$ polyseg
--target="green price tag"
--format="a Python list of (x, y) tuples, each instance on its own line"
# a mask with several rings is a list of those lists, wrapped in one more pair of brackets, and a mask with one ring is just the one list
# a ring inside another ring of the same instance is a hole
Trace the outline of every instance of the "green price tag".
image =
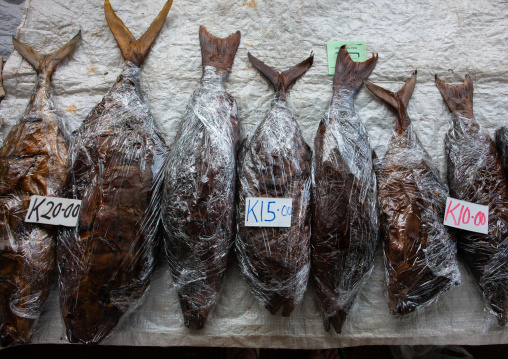
[(334, 75), (335, 71), (335, 66), (338, 52), (341, 46), (346, 45), (346, 49), (349, 53), (351, 58), (354, 62), (363, 62), (367, 60), (366, 53), (366, 42), (344, 42), (346, 41), (338, 42), (334, 41), (332, 42), (327, 42), (327, 49), (328, 65), (329, 75)]

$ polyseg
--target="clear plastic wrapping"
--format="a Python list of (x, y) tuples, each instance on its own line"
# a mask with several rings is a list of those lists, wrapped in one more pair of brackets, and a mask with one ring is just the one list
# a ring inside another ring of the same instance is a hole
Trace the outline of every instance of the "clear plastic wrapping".
[(331, 323), (339, 333), (346, 316), (353, 304), (359, 291), (371, 272), (375, 253), (377, 248), (379, 227), (378, 216), (376, 179), (368, 133), (354, 109), (354, 96), (363, 84), (362, 79), (368, 77), (376, 64), (377, 56), (364, 63), (354, 63), (343, 46), (338, 53), (332, 102), (330, 107), (319, 125), (315, 140), (314, 173), (315, 186), (313, 200), (312, 245), (312, 269), (317, 295), (321, 305), (325, 329), (329, 330)]
[(77, 228), (62, 228), (58, 233), (57, 252), (61, 308), (68, 340), (72, 342), (97, 343), (111, 332), (125, 312), (136, 304), (147, 288), (153, 273), (160, 242), (159, 227), (160, 196), (157, 179), (168, 150), (163, 139), (156, 128), (152, 117), (140, 94), (140, 67), (151, 44), (163, 23), (171, 2), (168, 2), (142, 38), (137, 42), (117, 17), (106, 0), (105, 7), (106, 17), (125, 58), (124, 68), (116, 83), (99, 104), (90, 112), (72, 138), (69, 153), (68, 174), (63, 193), (64, 197), (82, 200), (80, 217)]
[(138, 91), (140, 68), (128, 62), (117, 83), (85, 120), (73, 139), (69, 151), (69, 170), (64, 192), (64, 197), (82, 200), (80, 219), (77, 228), (66, 228), (59, 231), (57, 248), (60, 295), (60, 303), (69, 341), (74, 342), (95, 343), (100, 341), (115, 327), (123, 313), (140, 298), (148, 286), (154, 267), (160, 240), (158, 234), (158, 196), (154, 189), (155, 180), (162, 166), (164, 154), (167, 150)]
[(165, 234), (165, 248), (183, 313), (184, 323), (187, 327), (200, 329), (204, 326), (211, 311), (217, 302), (224, 275), (227, 269), (234, 238), (235, 161), (240, 135), (237, 106), (234, 98), (224, 90), (224, 83), (229, 74), (240, 40), (239, 31), (225, 39), (216, 38), (201, 27), (200, 36), (203, 55), (203, 66), (202, 87), (194, 92), (184, 117), (181, 122), (172, 150), (165, 165), (165, 182), (162, 209)]
[(55, 113), (51, 95), (50, 77), (53, 71), (63, 59), (73, 51), (80, 38), (80, 33), (60, 49), (49, 55), (42, 55), (14, 39), (14, 46), (32, 65), (38, 72), (37, 84), (23, 117), (10, 131), (0, 152), (0, 345), (5, 346), (13, 342), (25, 343), (30, 340), (35, 323), (48, 296), (55, 263), (55, 240), (56, 228), (48, 225), (25, 223), (25, 218), (32, 195), (57, 196), (62, 188), (66, 175), (68, 136), (62, 122)]
[(492, 140), (473, 116), (473, 86), (471, 77), (467, 75), (463, 84), (458, 86), (451, 86), (436, 78), (436, 84), (452, 114), (451, 127), (445, 136), (445, 149), (447, 164), (447, 174), (451, 197), (489, 207), (488, 220), (488, 234), (475, 233), (462, 230), (458, 232), (458, 245), (459, 253), (481, 289), (484, 298), (496, 316), (499, 325), (505, 326), (508, 318), (508, 186), (504, 176), (500, 157)]
[[(243, 142), (238, 157), (238, 179), (237, 224), (236, 251), (240, 267), (245, 278), (255, 296), (272, 314), (276, 314), (282, 307), (282, 316), (289, 316), (302, 298), (306, 288), (310, 269), (310, 239), (311, 213), (310, 209), (311, 191), (311, 162), (312, 152), (304, 140), (300, 128), (286, 102), (286, 89), (308, 70), (312, 63), (313, 56), (284, 73), (280, 74), (249, 54), (250, 61), (270, 80), (276, 91), (270, 112), (257, 128), (253, 136)], [(247, 197), (292, 198), (292, 211), (291, 226), (287, 228), (245, 227), (245, 205)]]
[(508, 179), (508, 127), (504, 126), (499, 128), (495, 131), (495, 141), (496, 147), (500, 156), (501, 163), (505, 177), (505, 179)]
[(377, 170), (378, 187), (382, 213), (382, 227), (385, 238), (385, 264), (388, 286), (389, 309), (392, 314), (406, 315), (449, 289), (452, 285), (460, 283), (460, 275), (457, 262), (455, 240), (449, 228), (444, 226), (443, 221), (448, 190), (446, 185), (442, 184), (437, 170), (434, 166), (430, 157), (420, 142), (414, 131), (407, 114), (406, 108), (414, 88), (416, 77), (416, 72), (396, 94), (369, 83), (366, 87), (397, 110), (397, 127), (390, 140), (387, 151)]

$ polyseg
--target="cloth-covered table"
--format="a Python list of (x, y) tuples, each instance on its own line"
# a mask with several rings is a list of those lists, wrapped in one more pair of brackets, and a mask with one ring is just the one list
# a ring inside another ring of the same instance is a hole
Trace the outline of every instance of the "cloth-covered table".
[[(289, 92), (289, 101), (308, 143), (312, 146), (319, 121), (325, 112), (331, 99), (332, 77), (328, 75), (326, 41), (366, 41), (368, 53), (379, 53), (379, 61), (369, 80), (396, 92), (414, 70), (418, 69), (417, 83), (408, 111), (418, 136), (444, 174), (444, 136), (451, 118), (434, 83), (434, 75), (438, 74), (444, 81), (459, 84), (468, 72), (474, 79), (474, 111), (477, 119), (492, 134), (497, 127), (508, 124), (506, 113), (508, 93), (507, 23), (508, 3), (504, 1), (447, 0), (439, 2), (393, 0), (369, 1), (239, 0), (175, 1), (167, 20), (141, 71), (141, 88), (144, 98), (167, 142), (171, 144), (193, 90), (198, 87), (201, 75), (201, 60), (198, 36), (199, 25), (205, 25), (212, 34), (223, 37), (237, 30), (242, 31), (242, 39), (226, 89), (234, 96), (238, 104), (242, 136), (249, 136), (268, 112), (273, 91), (268, 83), (247, 61), (247, 51), (282, 71), (305, 59), (314, 50), (314, 66)], [(271, 315), (255, 300), (234, 262), (227, 274), (220, 299), (204, 330), (191, 330), (184, 327), (178, 299), (165, 258), (161, 257), (151, 285), (139, 306), (129, 314), (103, 343), (112, 345), (285, 347), (290, 348), (317, 348), (383, 344), (487, 344), (508, 343), (508, 329), (498, 327), (494, 317), (486, 310), (480, 293), (469, 274), (461, 266), (462, 284), (453, 288), (434, 303), (417, 314), (402, 318), (389, 315), (386, 301), (383, 259), (379, 250), (371, 277), (361, 292), (340, 335), (325, 332), (314, 288), (310, 281), (303, 301), (289, 318)], [(122, 70), (123, 59), (105, 20), (102, 0), (27, 0), (17, 38), (42, 52), (52, 52), (82, 29), (82, 39), (75, 52), (53, 74), (54, 103), (58, 113), (72, 132), (110, 88)], [(0, 108), (2, 139), (22, 115), (35, 83), (35, 71), (14, 51), (4, 68), (4, 84), (7, 95)], [(395, 124), (395, 114), (363, 88), (356, 98), (355, 107), (366, 126), (378, 156), (382, 157)], [(111, 1), (113, 7), (136, 38), (142, 34), (164, 5), (165, 0)], [(66, 343), (65, 332), (59, 309), (56, 283), (32, 339), (32, 343)]]

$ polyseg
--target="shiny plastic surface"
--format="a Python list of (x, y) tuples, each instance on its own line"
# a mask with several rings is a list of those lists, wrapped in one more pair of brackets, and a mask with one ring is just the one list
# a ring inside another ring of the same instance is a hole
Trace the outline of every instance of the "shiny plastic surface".
[(139, 93), (139, 67), (127, 62), (123, 72), (111, 90), (84, 121), (81, 127), (74, 136), (69, 149), (69, 171), (63, 195), (67, 197), (82, 200), (81, 214), (77, 228), (63, 228), (59, 231), (57, 250), (61, 308), (68, 339), (72, 342), (96, 343), (103, 339), (117, 324), (120, 318), (142, 295), (148, 287), (153, 271), (160, 242), (158, 230), (160, 204), (154, 183), (163, 164), (163, 155), (167, 150)]
[(59, 195), (66, 176), (68, 135), (64, 125), (55, 111), (51, 95), (50, 77), (60, 62), (73, 51), (80, 39), (80, 32), (72, 40), (58, 50), (48, 55), (43, 55), (13, 38), (14, 46), (36, 70), (38, 74), (37, 83), (24, 115), (21, 119), (10, 131), (0, 152), (0, 345), (5, 346), (12, 342), (27, 343), (31, 338), (35, 324), (48, 297), (55, 264), (55, 227), (46, 225), (25, 223), (25, 218), (32, 195), (51, 196)]
[(463, 85), (450, 86), (436, 78), (436, 82), (451, 112), (451, 125), (445, 137), (445, 151), (447, 159), (447, 174), (451, 197), (489, 207), (488, 235), (465, 231), (458, 231), (458, 247), (460, 255), (478, 284), (485, 300), (492, 312), (496, 315), (498, 324), (505, 327), (508, 318), (508, 185), (504, 176), (500, 157), (491, 138), (482, 128), (480, 124), (473, 116), (473, 86), (471, 77), (467, 75)]
[(382, 215), (381, 225), (384, 233), (385, 267), (388, 285), (388, 297), (389, 309), (392, 314), (404, 315), (413, 312), (423, 305), (431, 302), (454, 285), (461, 283), (457, 260), (455, 239), (450, 228), (443, 224), (448, 189), (440, 180), (439, 173), (433, 164), (431, 158), (416, 135), (406, 109), (416, 83), (416, 72), (396, 94), (370, 83), (366, 83), (367, 88), (394, 108), (397, 112), (397, 124), (389, 143), (387, 152), (378, 165), (377, 174), (378, 186)]
[[(276, 89), (270, 112), (260, 124), (251, 138), (243, 141), (238, 157), (238, 179), (237, 224), (236, 251), (241, 270), (254, 295), (274, 315), (282, 308), (281, 316), (289, 316), (302, 298), (306, 289), (310, 268), (310, 240), (311, 214), (310, 210), (311, 190), (311, 164), (312, 152), (303, 137), (297, 122), (287, 104), (285, 91), (288, 85), (281, 77), (299, 65), (280, 75), (272, 69), (270, 73), (273, 77), (268, 77), (270, 69), (261, 63), (264, 67), (259, 65)], [(245, 214), (245, 201), (247, 197), (292, 198), (292, 209), (291, 228), (261, 228), (244, 226)]]
[[(226, 270), (228, 266), (234, 239), (234, 210), (236, 167), (236, 156), (240, 134), (237, 105), (233, 97), (225, 91), (224, 84), (229, 74), (240, 39), (239, 32), (225, 39), (220, 39), (208, 34), (202, 26), (200, 35), (203, 57), (203, 66), (202, 87), (194, 92), (173, 144), (173, 149), (165, 165), (165, 184), (163, 202), (163, 220), (166, 238), (164, 244), (183, 313), (184, 323), (187, 327), (200, 329), (204, 327), (210, 313), (217, 303)], [(224, 51), (221, 53), (221, 43)]]
[(368, 132), (355, 111), (353, 99), (363, 83), (362, 79), (368, 76), (376, 64), (377, 56), (364, 63), (353, 63), (345, 49), (340, 49), (334, 83), (334, 91), (330, 107), (319, 125), (315, 140), (314, 173), (315, 186), (313, 194), (312, 257), (312, 269), (317, 295), (320, 301), (325, 329), (330, 330), (330, 324), (334, 326), (336, 332), (340, 332), (347, 315), (353, 304), (359, 291), (368, 278), (372, 269), (374, 257), (378, 244), (379, 223), (378, 216), (376, 177), (372, 158), (373, 152), (370, 144)]

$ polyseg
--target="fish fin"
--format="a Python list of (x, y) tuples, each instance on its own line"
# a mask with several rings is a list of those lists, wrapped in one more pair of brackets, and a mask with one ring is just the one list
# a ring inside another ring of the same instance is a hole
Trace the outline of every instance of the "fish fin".
[(333, 83), (333, 88), (335, 92), (341, 89), (348, 89), (357, 92), (361, 87), (364, 82), (361, 80), (368, 78), (368, 77), (376, 66), (378, 59), (378, 55), (375, 54), (369, 59), (364, 62), (354, 62), (351, 58), (344, 44), (340, 49), (337, 58)]
[(405, 108), (407, 108), (408, 104), (413, 92), (415, 87), (417, 71), (415, 70), (412, 75), (406, 82), (402, 88), (397, 92), (397, 95), (401, 100)]
[(173, 2), (173, 0), (168, 0), (156, 18), (151, 24), (145, 33), (139, 38), (138, 42), (140, 45), (143, 58), (145, 57), (163, 26)]
[(150, 48), (161, 29), (164, 23), (172, 4), (173, 0), (168, 0), (156, 18), (145, 33), (137, 41), (119, 17), (117, 16), (112, 8), (109, 0), (105, 0), (104, 6), (105, 16), (109, 26), (121, 51), (124, 60), (134, 63), (137, 67), (141, 65)]
[(313, 60), (313, 53), (311, 53), (310, 57), (288, 70), (281, 73), (278, 72), (261, 61), (249, 53), (248, 54), (249, 60), (271, 83), (276, 91), (284, 92), (293, 84), (312, 66)]
[(281, 74), (258, 59), (252, 55), (251, 55), (249, 51), (248, 56), (249, 60), (255, 68), (257, 68), (270, 82), (276, 91), (279, 87), (280, 78)]
[(392, 92), (365, 80), (364, 81), (366, 88), (376, 96), (393, 107), (397, 113), (397, 122), (396, 131), (399, 133), (403, 133), (409, 126), (411, 122), (407, 113), (406, 109), (414, 89), (416, 81), (416, 70), (397, 93)]
[(435, 82), (437, 87), (451, 112), (456, 111), (463, 113), (464, 115), (468, 115), (473, 116), (473, 86), (472, 79), (470, 75), (466, 75), (465, 79), (463, 84), (456, 86), (451, 85), (447, 84), (440, 79), (439, 79), (437, 75), (435, 77)]
[(42, 73), (49, 77), (55, 69), (63, 60), (66, 57), (76, 48), (77, 44), (81, 38), (81, 29), (70, 41), (54, 52), (46, 55), (38, 52), (27, 45), (20, 42), (20, 41), (13, 37), (13, 44), (16, 49), (32, 66), (38, 73)]
[(300, 77), (304, 75), (308, 69), (312, 66), (313, 62), (313, 52), (306, 60), (305, 60), (286, 71), (281, 74), (281, 90), (284, 92), (297, 81)]
[(364, 80), (365, 87), (372, 93), (377, 97), (379, 98), (390, 105), (397, 111), (399, 110), (400, 105), (398, 100), (397, 99), (397, 95), (392, 92), (372, 83), (366, 80)]
[(233, 64), (236, 53), (240, 43), (241, 35), (240, 30), (234, 33), (225, 38), (220, 38), (210, 34), (202, 24), (199, 30), (200, 45), (201, 43), (202, 63), (203, 67), (207, 66), (211, 66), (230, 72)]

